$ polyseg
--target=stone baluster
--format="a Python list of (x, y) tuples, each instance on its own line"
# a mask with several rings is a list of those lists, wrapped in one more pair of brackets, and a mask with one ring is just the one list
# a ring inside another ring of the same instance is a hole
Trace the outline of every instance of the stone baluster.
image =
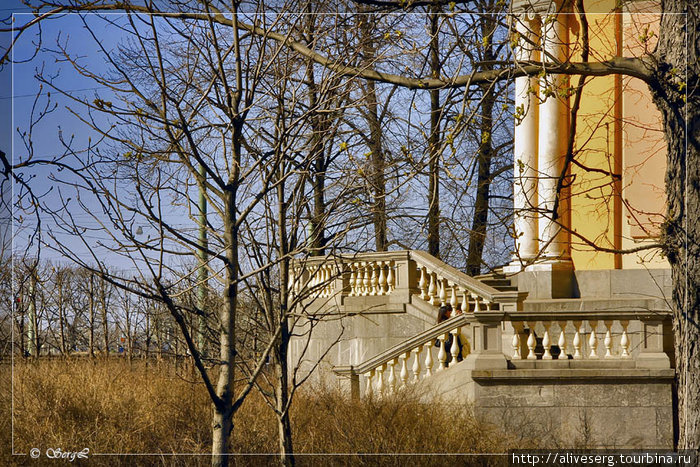
[(378, 261), (379, 266), (378, 287), (378, 294), (382, 296), (388, 294), (387, 285), (387, 280), (386, 275), (384, 271), (385, 261)]
[[(414, 350), (415, 356), (414, 362), (412, 368), (412, 372), (414, 376), (414, 381), (420, 381), (421, 365), (420, 358), (423, 347), (425, 347), (425, 344), (419, 346)], [(430, 351), (429, 347), (427, 351)]]
[(547, 360), (551, 360), (552, 356), (550, 351), (551, 341), (550, 336), (549, 329), (551, 325), (551, 322), (545, 321), (543, 322), (544, 330), (543, 340), (542, 342), (544, 350), (543, 359)]
[(419, 288), (421, 292), (421, 299), (427, 301), (429, 297), (428, 281), (426, 269), (425, 267), (420, 267), (420, 271)]
[(372, 268), (369, 262), (365, 262), (364, 267), (365, 269), (363, 279), (363, 296), (370, 296), (372, 293), (371, 284), (371, 280)]
[(451, 361), (449, 366), (455, 365), (454, 364), (458, 363), (458, 357), (460, 357), (459, 339), (460, 333), (460, 329), (458, 328), (449, 332), (452, 334), (452, 344), (450, 349), (450, 353), (452, 357)]
[(528, 323), (530, 325), (529, 330), (529, 334), (527, 342), (527, 346), (529, 350), (527, 357), (527, 359), (533, 360), (537, 358), (535, 353), (536, 341), (534, 326), (535, 326), (536, 322)]
[(597, 324), (598, 324), (597, 320), (588, 320), (591, 328), (591, 332), (588, 343), (589, 343), (590, 351), (589, 358), (594, 359), (599, 358), (597, 353), (598, 339), (596, 333)]
[(522, 358), (521, 353), (521, 340), (520, 335), (514, 324), (514, 332), (513, 337), (511, 343), (513, 350), (512, 359), (519, 360)]
[(431, 340), (427, 345), (427, 351), (425, 361), (426, 368), (426, 372), (425, 376), (428, 377), (432, 375), (433, 374), (432, 369), (434, 363), (432, 355), (432, 348), (434, 341)]
[(480, 312), (481, 310), (481, 306), (480, 301), (481, 297), (479, 295), (472, 293), (471, 296), (473, 300), (474, 298), (474, 311), (476, 312)]
[(450, 304), (453, 311), (452, 310), (453, 315), (457, 314), (458, 307), (458, 303), (456, 291), (457, 286), (453, 285), (451, 288), (451, 293)]
[(365, 295), (364, 284), (364, 273), (365, 269), (363, 263), (358, 263), (358, 268), (356, 286), (356, 291), (357, 289), (356, 295), (359, 296), (363, 296)]
[(373, 393), (373, 382), (372, 380), (375, 373), (374, 369), (369, 371), (369, 372), (365, 374), (366, 378), (366, 397), (371, 398), (371, 397)]
[(333, 265), (329, 265), (328, 268), (328, 297), (333, 296), (335, 289), (335, 281), (334, 279), (336, 278), (335, 269)]
[(407, 361), (410, 357), (411, 353), (410, 351), (404, 354), (401, 358), (401, 367), (400, 371), (399, 376), (401, 383), (401, 388), (405, 388), (408, 382), (409, 374), (408, 375)]
[(462, 313), (468, 313), (469, 311), (469, 304), (468, 295), (469, 293), (467, 289), (464, 289), (462, 297), (461, 309)]
[(565, 332), (566, 325), (567, 321), (560, 321), (558, 322), (560, 329), (560, 333), (558, 341), (558, 345), (560, 349), (560, 353), (558, 359), (568, 359), (567, 352), (567, 344)]
[(488, 300), (484, 299), (485, 301), (486, 310), (487, 312), (491, 312), (492, 310), (492, 302), (491, 302)]
[(392, 261), (387, 261), (387, 270), (388, 268), (387, 276), (386, 281), (387, 279), (387, 294), (389, 294), (394, 291), (396, 284), (396, 277), (394, 273), (394, 267), (392, 263)]
[(620, 358), (630, 358), (629, 348), (630, 344), (629, 338), (627, 333), (627, 329), (629, 321), (625, 320), (621, 320), (620, 323), (622, 327), (622, 332), (620, 344), (621, 350)]
[(326, 297), (330, 296), (330, 283), (331, 273), (330, 268), (327, 264), (322, 267), (322, 296)]
[(448, 334), (445, 334), (438, 337), (440, 343), (438, 355), (438, 360), (439, 364), (438, 366), (438, 370), (442, 370), (447, 368), (447, 357), (446, 342)]
[(437, 291), (436, 276), (434, 273), (430, 273), (430, 282), (428, 292), (431, 305), (436, 305), (437, 303), (436, 296), (437, 298)]
[(604, 340), (604, 345), (606, 350), (604, 358), (613, 358), (612, 349), (612, 334), (611, 336), (612, 321), (606, 320), (603, 322), (606, 330)]
[(350, 291), (348, 295), (353, 296), (357, 295), (357, 287), (356, 283), (357, 275), (356, 263), (351, 263), (350, 266), (350, 277), (349, 281), (350, 285)]
[(397, 362), (397, 359), (394, 359), (388, 362), (389, 374), (387, 381), (389, 393), (395, 393), (396, 387), (396, 381), (395, 366)]
[(384, 383), (384, 376), (383, 374), (385, 370), (386, 365), (382, 365), (375, 370), (375, 371), (377, 382), (376, 390), (377, 394), (381, 396), (384, 392), (385, 388)]
[(580, 328), (583, 322), (579, 321), (573, 321), (573, 323), (575, 328), (575, 332), (573, 340), (574, 353), (573, 358), (576, 359), (582, 359), (581, 347), (581, 343)]
[(374, 296), (378, 295), (378, 279), (376, 271), (376, 262), (369, 262), (368, 267), (370, 272), (369, 275), (370, 279), (369, 280), (369, 291), (370, 289), (369, 295)]
[(445, 279), (440, 279), (439, 282), (439, 300), (440, 306), (445, 306), (447, 302), (447, 294), (446, 290), (447, 284), (447, 280)]

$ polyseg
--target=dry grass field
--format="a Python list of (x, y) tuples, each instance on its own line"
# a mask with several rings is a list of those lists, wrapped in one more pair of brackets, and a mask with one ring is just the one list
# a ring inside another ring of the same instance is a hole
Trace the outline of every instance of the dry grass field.
[[(123, 360), (93, 361), (82, 359), (16, 363), (14, 367), (14, 451), (25, 454), (32, 448), (39, 448), (42, 454), (40, 461), (33, 461), (27, 456), (13, 456), (11, 463), (26, 465), (44, 465), (46, 449), (53, 448), (74, 451), (90, 448), (89, 465), (206, 465), (210, 460), (204, 454), (209, 451), (211, 409), (204, 389), (187, 370), (175, 370), (171, 365), (137, 362), (130, 365)], [(293, 408), (294, 446), (300, 465), (407, 465), (494, 464), (506, 459), (496, 457), (446, 456), (440, 453), (498, 453), (514, 447), (524, 447), (521, 441), (474, 422), (467, 409), (458, 409), (439, 404), (423, 404), (411, 390), (402, 390), (399, 396), (368, 401), (352, 401), (333, 391), (312, 391), (308, 389), (297, 394)], [(269, 465), (275, 463), (274, 453), (277, 447), (276, 428), (271, 411), (258, 393), (252, 393), (235, 417), (235, 433), (231, 443), (234, 465)], [(11, 373), (9, 365), (0, 365), (2, 388), (0, 435), (4, 452), (9, 454), (10, 441)], [(95, 456), (94, 454), (133, 454), (128, 456)], [(432, 453), (439, 455), (409, 455)]]

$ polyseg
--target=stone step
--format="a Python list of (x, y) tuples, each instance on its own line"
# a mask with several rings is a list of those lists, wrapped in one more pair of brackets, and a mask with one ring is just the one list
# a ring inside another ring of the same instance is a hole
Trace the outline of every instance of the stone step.
[(490, 279), (484, 279), (480, 281), (483, 282), (483, 283), (492, 287), (496, 288), (500, 290), (501, 287), (508, 287), (512, 286), (512, 284), (510, 280), (506, 279), (494, 279), (488, 278)]

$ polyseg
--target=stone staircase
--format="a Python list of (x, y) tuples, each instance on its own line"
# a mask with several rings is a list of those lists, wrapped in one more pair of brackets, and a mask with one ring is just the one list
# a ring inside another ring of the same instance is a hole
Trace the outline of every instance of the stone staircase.
[[(342, 329), (350, 345), (338, 351), (335, 361), (330, 362), (333, 372), (355, 397), (377, 397), (399, 392), (405, 386), (419, 384), (445, 398), (475, 405), (475, 412), (489, 420), (503, 418), (505, 411), (530, 419), (529, 411), (535, 410), (551, 422), (567, 425), (560, 435), (571, 438), (578, 427), (571, 417), (598, 417), (592, 424), (600, 429), (592, 443), (598, 447), (636, 447), (634, 439), (644, 439), (645, 446), (668, 447), (672, 442), (671, 420), (665, 413), (671, 410), (670, 388), (673, 377), (670, 334), (670, 312), (660, 309), (643, 309), (639, 300), (596, 302), (574, 299), (527, 300), (527, 293), (518, 290), (517, 281), (499, 271), (473, 278), (421, 251), (401, 251), (310, 259), (294, 266), (294, 293), (307, 297), (307, 311), (316, 321), (331, 317), (348, 322)], [(625, 419), (630, 408), (654, 421), (655, 433), (640, 433), (636, 426), (629, 429), (638, 437), (620, 438), (620, 432), (608, 428)], [(435, 325), (438, 306), (449, 303), (456, 312), (451, 319)], [(404, 326), (407, 330), (403, 336), (390, 334)], [(406, 326), (408, 317), (422, 326)], [(367, 320), (376, 324), (372, 327), (362, 326)], [(351, 352), (353, 348), (366, 350)]]

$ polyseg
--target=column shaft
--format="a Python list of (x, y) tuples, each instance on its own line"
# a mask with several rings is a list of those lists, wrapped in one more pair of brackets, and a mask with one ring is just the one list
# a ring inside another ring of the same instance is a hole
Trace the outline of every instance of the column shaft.
[[(560, 202), (555, 222), (553, 212), (557, 183), (563, 168), (567, 146), (569, 123), (568, 97), (562, 96), (566, 88), (568, 81), (564, 75), (548, 74), (540, 80), (540, 93), (545, 100), (539, 105), (539, 131), (538, 160), (539, 180), (537, 189), (540, 215), (539, 222), (539, 246), (541, 256), (546, 259), (568, 259), (570, 255), (568, 244), (568, 235), (557, 222), (563, 223), (567, 219), (561, 202)], [(542, 31), (542, 61), (565, 60), (568, 37), (568, 31), (566, 25), (566, 15), (556, 15), (555, 20), (543, 20)], [(560, 199), (565, 198), (560, 194)]]
[[(536, 257), (538, 252), (537, 232), (537, 161), (538, 137), (537, 78), (523, 76), (515, 79), (515, 106), (516, 118), (514, 134), (514, 225), (516, 250), (513, 262), (525, 261)], [(516, 30), (519, 36), (517, 49), (515, 51), (516, 59), (520, 62), (536, 59), (534, 49), (538, 41), (537, 25), (523, 15), (516, 19)]]

